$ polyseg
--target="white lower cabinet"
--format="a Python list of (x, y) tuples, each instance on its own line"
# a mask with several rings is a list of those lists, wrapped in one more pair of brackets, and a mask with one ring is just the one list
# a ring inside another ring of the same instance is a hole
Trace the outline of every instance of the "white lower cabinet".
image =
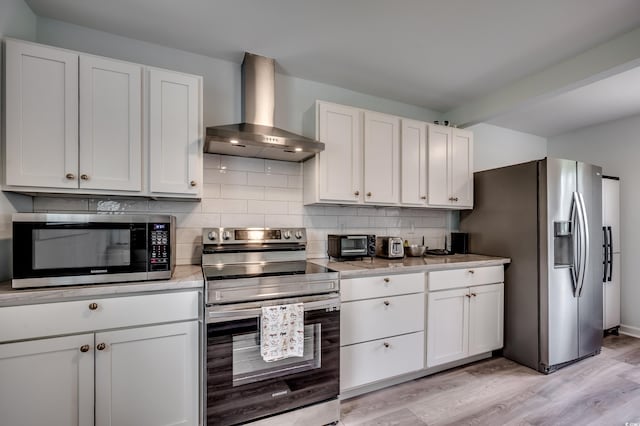
[(403, 374), (421, 370), (424, 366), (424, 322), (425, 316), (424, 273), (346, 279), (341, 280), (341, 373), (340, 386), (342, 392)]
[(422, 369), (424, 365), (424, 331), (398, 336), (362, 343), (341, 348), (341, 365), (340, 384), (342, 391)]
[[(0, 318), (5, 318), (8, 313), (17, 321), (0, 323), (0, 344), (0, 423), (19, 426), (58, 425), (87, 426), (150, 425), (198, 425), (199, 380), (198, 292), (182, 292), (117, 298), (66, 302), (0, 308)], [(140, 326), (113, 330), (115, 318), (131, 318), (131, 324)], [(26, 329), (18, 320), (32, 315), (34, 307), (42, 309), (45, 315), (38, 315), (39, 321), (25, 321)], [(138, 313), (142, 306), (160, 324), (145, 324)], [(17, 337), (14, 328), (21, 328), (28, 341), (10, 342)], [(175, 307), (158, 305), (166, 296), (174, 296)], [(56, 317), (45, 314), (57, 312), (63, 320), (56, 326)], [(54, 333), (72, 335), (60, 337), (46, 337)], [(93, 332), (84, 332), (87, 328), (85, 321), (92, 325)], [(154, 312), (163, 311), (161, 320)], [(67, 320), (75, 317), (75, 323)]]
[(94, 423), (94, 362), (93, 349), (81, 352), (82, 347), (93, 347), (93, 334), (81, 334), (71, 336), (41, 339), (23, 342), (0, 344), (0, 411), (0, 423), (15, 426), (41, 426), (49, 425), (88, 426)]
[[(428, 314), (427, 325), (427, 367), (432, 367), (501, 348), (503, 344), (503, 303), (504, 297), (503, 266), (460, 270), (440, 271), (427, 274), (429, 292), (427, 307)], [(478, 285), (467, 286), (471, 282)]]

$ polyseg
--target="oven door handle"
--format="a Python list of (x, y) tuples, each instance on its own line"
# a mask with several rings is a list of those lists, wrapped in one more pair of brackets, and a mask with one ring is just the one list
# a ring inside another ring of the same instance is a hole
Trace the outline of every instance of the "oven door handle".
[[(246, 308), (238, 307), (237, 309), (231, 305), (226, 305), (223, 307), (211, 307), (206, 310), (206, 322), (209, 323), (223, 322), (261, 317), (262, 311), (262, 307), (250, 308)], [(296, 300), (284, 300), (282, 304), (297, 303), (303, 303), (305, 311), (325, 310), (326, 311), (340, 311), (340, 295), (335, 295), (327, 298), (323, 297), (322, 299), (314, 298), (307, 302), (303, 297)], [(264, 303), (264, 306), (269, 306), (278, 305), (278, 302), (270, 305)]]

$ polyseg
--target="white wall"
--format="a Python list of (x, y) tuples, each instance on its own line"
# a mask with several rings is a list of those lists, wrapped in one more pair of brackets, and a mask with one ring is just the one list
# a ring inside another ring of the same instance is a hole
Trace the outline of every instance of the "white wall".
[(640, 210), (640, 192), (638, 188), (640, 181), (640, 115), (587, 128), (550, 138), (548, 142), (549, 156), (574, 159), (602, 166), (604, 175), (620, 176), (621, 204), (621, 265), (622, 293), (621, 320), (624, 326), (629, 327), (632, 332), (640, 334), (640, 310), (638, 306), (640, 299), (640, 263), (636, 260), (640, 252), (640, 222), (637, 215)]
[[(233, 63), (112, 34), (45, 18), (39, 17), (37, 27), (37, 41), (41, 43), (142, 64), (202, 75), (204, 79), (204, 125), (230, 124), (241, 121), (241, 112), (240, 65)], [(338, 87), (278, 74), (276, 74), (276, 110), (275, 125), (279, 127), (311, 137), (315, 136), (314, 109), (316, 99), (330, 101), (421, 120), (430, 121), (438, 118), (438, 112), (355, 92)]]
[[(0, 281), (10, 278), (11, 274), (11, 215), (17, 211), (31, 211), (32, 205), (30, 197), (0, 192)], [(1, 0), (0, 5), (0, 39), (4, 37), (12, 37), (29, 40), (35, 40), (36, 34), (36, 17), (23, 0)], [(4, 135), (4, 100), (0, 104), (0, 134)], [(0, 50), (0, 79), (1, 81), (3, 66), (2, 62), (3, 56)], [(0, 99), (2, 99), (2, 89), (0, 89)], [(0, 172), (4, 171), (0, 167)]]
[(474, 171), (480, 171), (540, 159), (547, 156), (547, 139), (542, 137), (496, 126), (482, 123), (465, 128), (474, 133)]

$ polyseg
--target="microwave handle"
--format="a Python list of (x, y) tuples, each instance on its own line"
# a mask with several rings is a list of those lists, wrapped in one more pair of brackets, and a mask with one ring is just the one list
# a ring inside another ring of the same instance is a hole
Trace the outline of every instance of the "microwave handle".
[[(206, 313), (206, 322), (211, 323), (224, 322), (244, 319), (257, 318), (262, 316), (262, 307), (252, 308), (236, 308), (232, 305), (227, 305), (221, 308), (215, 306), (207, 308)], [(304, 303), (304, 311), (311, 311), (324, 309), (328, 311), (338, 311), (340, 308), (340, 297), (337, 295), (331, 295), (328, 297), (323, 297), (319, 301), (317, 297), (307, 299), (313, 299), (305, 303), (305, 298), (300, 298), (292, 300), (283, 301), (283, 304), (292, 303)], [(271, 306), (279, 304), (277, 302), (272, 304), (264, 304), (264, 306)]]

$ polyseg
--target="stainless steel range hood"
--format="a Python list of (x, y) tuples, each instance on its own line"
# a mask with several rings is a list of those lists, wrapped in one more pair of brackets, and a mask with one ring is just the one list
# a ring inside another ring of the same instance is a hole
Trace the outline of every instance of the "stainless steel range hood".
[(273, 59), (245, 52), (242, 68), (242, 123), (210, 127), (206, 129), (205, 153), (210, 153), (291, 161), (302, 161), (325, 149), (323, 143), (274, 127), (275, 103), (275, 63)]

